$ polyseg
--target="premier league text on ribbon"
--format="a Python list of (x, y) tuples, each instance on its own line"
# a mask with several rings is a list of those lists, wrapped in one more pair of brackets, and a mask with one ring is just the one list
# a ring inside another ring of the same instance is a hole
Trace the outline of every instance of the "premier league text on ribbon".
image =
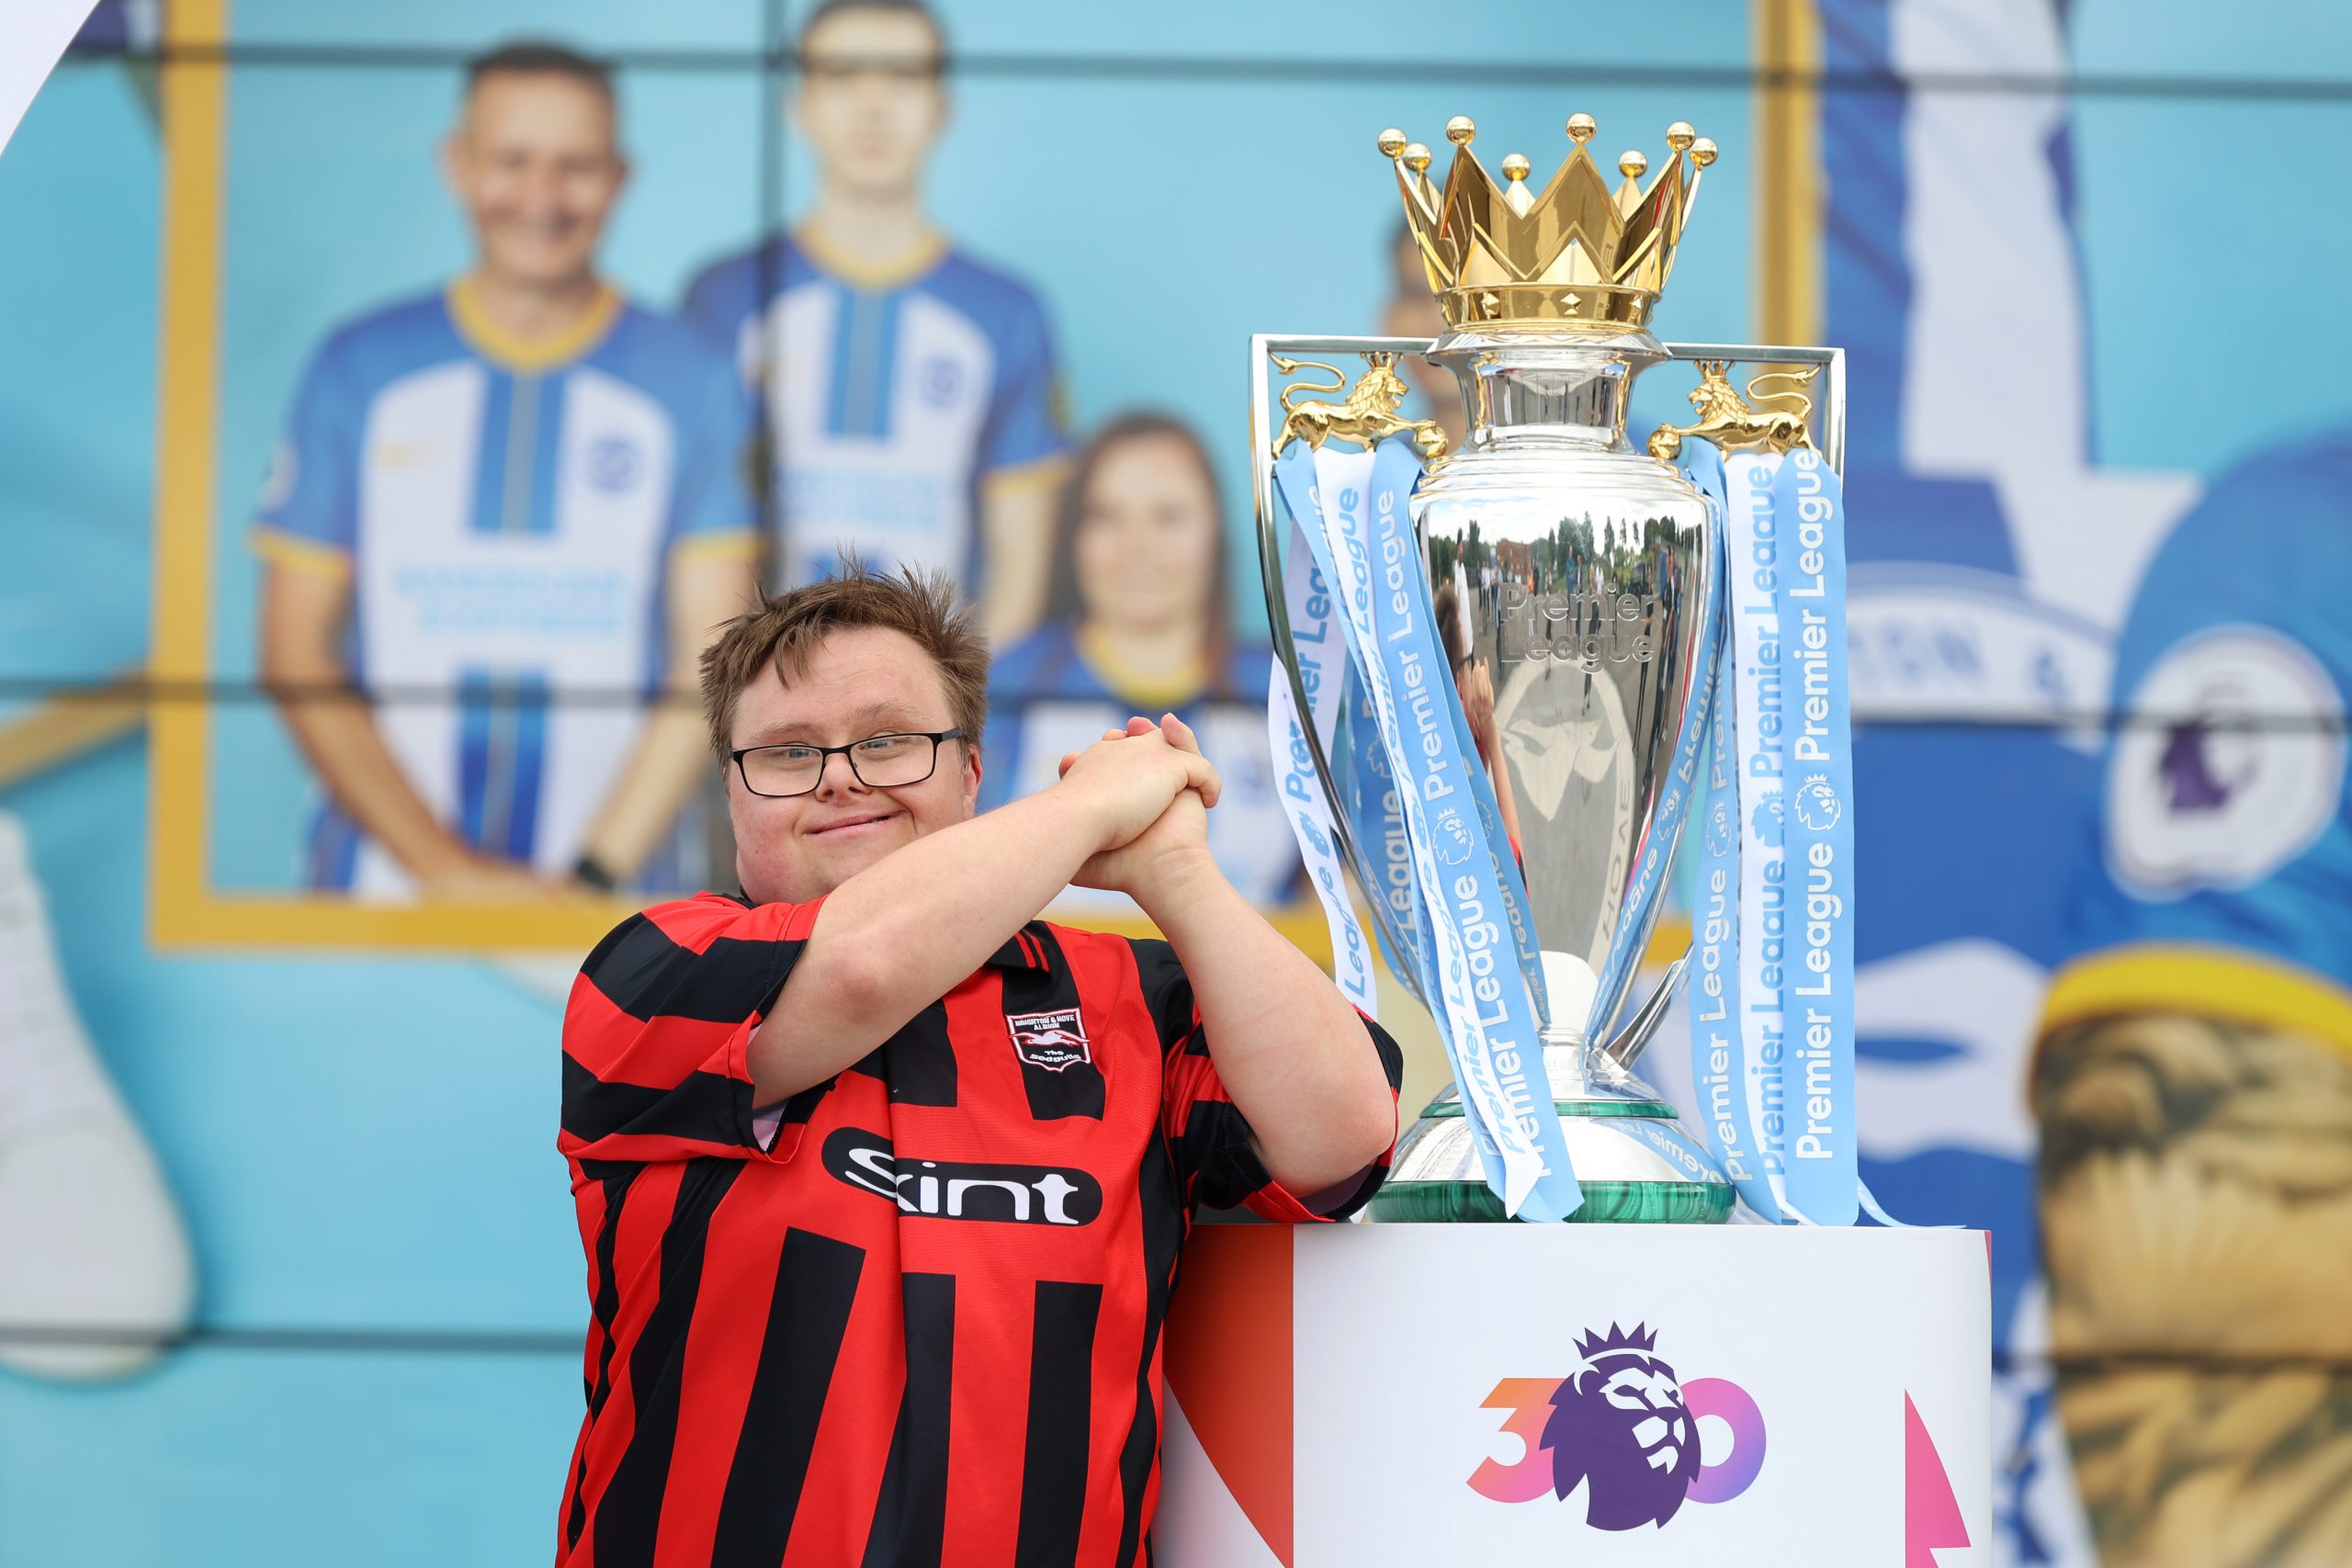
[[(1368, 942), (1347, 896), (1335, 833), (1315, 772), (1314, 758), (1280, 658), (1270, 669), (1268, 716), (1271, 752), (1279, 761), (1281, 799), (1323, 911), (1334, 954), (1333, 975), (1344, 996), (1369, 1016), (1377, 1017), (1378, 1000)], [(1316, 740), (1329, 753), (1341, 713), (1347, 670), (1343, 636), (1338, 634), (1329, 584), (1294, 525), (1295, 548), (1284, 570), (1284, 589), (1297, 667)]]
[(1777, 523), (1770, 492), (1774, 459), (1745, 453), (1725, 463), (1735, 565), (1732, 572), (1733, 646), (1729, 651), (1734, 675), (1740, 831), (1739, 970), (1742, 1033), (1749, 1060), (1748, 1097), (1763, 1171), (1777, 1197), (1784, 1167), (1785, 1120), (1782, 1111), (1783, 1003), (1786, 899), (1781, 788), (1784, 762)]
[(1853, 1020), (1851, 756), (1848, 700), (1842, 499), (1837, 477), (1815, 452), (1802, 446), (1785, 456), (1773, 478), (1773, 503), (1789, 571), (1783, 589), (1783, 680), (1796, 705), (1784, 798), (1788, 848), (1802, 874), (1802, 954), (1789, 987), (1789, 1005), (1804, 1009), (1792, 1030), (1792, 1054), (1800, 1070), (1789, 1101), (1795, 1131), (1789, 1143), (1788, 1190), (1794, 1206), (1822, 1224), (1851, 1224), (1858, 1201)]
[(1700, 879), (1692, 1048), (1711, 1149), (1753, 1208), (1765, 1216), (1850, 1224), (1859, 1194), (1853, 1103), (1851, 760), (1845, 658), (1843, 514), (1838, 477), (1808, 447), (1781, 456), (1740, 454), (1702, 478), (1724, 502), (1732, 561), (1731, 643), (1718, 700), (1734, 709), (1727, 733), (1719, 710)]
[[(1791, 987), (1792, 994), (1807, 999), (1803, 1041), (1795, 1054), (1804, 1066), (1804, 1128), (1789, 1147), (1792, 1159), (1818, 1159), (1829, 1156), (1824, 1138), (1834, 1137), (1835, 1089), (1831, 1078), (1831, 1015), (1824, 1004), (1838, 991), (1831, 972), (1831, 932), (1844, 908), (1835, 846), (1818, 838), (1805, 846), (1805, 908), (1804, 967), (1812, 978), (1799, 977)], [(1828, 615), (1822, 610), (1804, 604), (1787, 658), (1801, 670), (1801, 727), (1792, 743), (1792, 759), (1798, 766), (1829, 764), (1829, 686)], [(1798, 545), (1786, 593), (1790, 600), (1822, 602), (1827, 594), (1823, 543), (1830, 505), (1822, 494), (1817, 464), (1806, 464), (1793, 513)]]
[(1418, 563), (1419, 548), (1401, 504), (1420, 469), (1410, 443), (1391, 441), (1363, 456), (1294, 446), (1275, 466), (1279, 489), (1338, 592), (1384, 761), (1406, 818), (1414, 909), (1423, 937), (1416, 965), (1455, 1066), (1465, 1111), (1491, 1182), (1508, 1211), (1530, 1218), (1561, 1219), (1580, 1202), (1550, 1098), (1528, 985), (1497, 952), (1509, 950), (1510, 918), (1484, 804), (1476, 799), (1450, 705)]

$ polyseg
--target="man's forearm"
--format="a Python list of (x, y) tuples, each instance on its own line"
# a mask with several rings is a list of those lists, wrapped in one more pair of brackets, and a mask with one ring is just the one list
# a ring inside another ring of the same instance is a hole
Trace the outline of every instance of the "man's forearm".
[(470, 852), (433, 813), (394, 758), (364, 696), (349, 690), (349, 671), (337, 648), (352, 594), (348, 573), (322, 574), (273, 563), (265, 571), (259, 634), (261, 672), (297, 745), (331, 795), (366, 833), (422, 880), (467, 864)]
[(982, 628), (993, 645), (1001, 648), (1035, 626), (1043, 616), (1050, 566), (1053, 489), (1045, 485), (996, 486), (982, 496), (982, 511), (989, 565), (981, 607)]
[(712, 764), (702, 713), (673, 696), (650, 714), (623, 770), (582, 841), (582, 852), (616, 878), (632, 877), (660, 843), (695, 784)]
[(1270, 1174), (1294, 1193), (1307, 1195), (1333, 1187), (1374, 1161), (1396, 1135), (1395, 1097), (1362, 1021), (1327, 976), (1270, 925), (1205, 858), (1201, 863), (1138, 893), (1138, 901), (1169, 940), (1191, 983), (1217, 1075), (1252, 1127)]
[(750, 1046), (755, 1089), (765, 1102), (823, 1081), (858, 1060), (965, 978), (1067, 886), (1079, 867), (1100, 845), (1100, 833), (1065, 795), (1050, 789), (915, 840), (846, 881), (825, 900), (799, 963)]
[(698, 778), (711, 763), (707, 737), (698, 700), (700, 654), (725, 620), (740, 613), (758, 592), (754, 559), (742, 543), (720, 539), (717, 550), (681, 546), (672, 551), (666, 604), (672, 626), (666, 696), (650, 710), (622, 770), (609, 788), (582, 842), (582, 851), (611, 874), (633, 875), (661, 841)]
[(281, 701), (281, 712), (297, 744), (333, 797), (361, 828), (414, 875), (426, 881), (469, 858), (469, 849), (436, 818), (409, 782), (362, 698), (322, 695), (296, 696)]

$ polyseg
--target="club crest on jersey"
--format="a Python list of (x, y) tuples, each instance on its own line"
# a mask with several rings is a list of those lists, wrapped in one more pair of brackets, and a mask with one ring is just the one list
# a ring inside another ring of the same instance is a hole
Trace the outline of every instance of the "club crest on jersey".
[(1091, 1064), (1091, 1048), (1077, 1008), (1006, 1016), (1014, 1050), (1023, 1063), (1058, 1073), (1073, 1066)]
[(588, 447), (587, 465), (589, 478), (598, 490), (617, 493), (629, 488), (637, 481), (640, 466), (639, 446), (627, 437), (616, 434), (597, 437)]
[(920, 382), (926, 400), (933, 408), (947, 408), (957, 400), (963, 386), (963, 368), (956, 359), (942, 355), (932, 357), (924, 363)]

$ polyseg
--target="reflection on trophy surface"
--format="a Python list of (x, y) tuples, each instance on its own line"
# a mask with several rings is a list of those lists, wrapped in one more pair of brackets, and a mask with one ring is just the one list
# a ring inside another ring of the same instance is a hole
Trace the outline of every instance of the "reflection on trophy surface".
[[(1530, 886), (1574, 886), (1600, 890), (1586, 930), (1540, 926), (1547, 940), (1587, 949), (1614, 923), (1630, 863), (1635, 802), (1635, 771), (1625, 755), (1625, 711), (1613, 682), (1521, 666), (1505, 682), (1497, 701), (1497, 722), (1515, 797), (1526, 802), (1523, 858)], [(1566, 823), (1596, 819), (1608, 825), (1607, 833), (1564, 831)]]
[[(1714, 361), (1705, 367), (1693, 425), (1661, 429), (1645, 454), (1628, 440), (1624, 423), (1634, 378), (1670, 355), (1647, 329), (1714, 145), (1678, 121), (1657, 174), (1641, 152), (1622, 154), (1613, 190), (1590, 158), (1593, 120), (1570, 118), (1571, 156), (1540, 192), (1528, 185), (1530, 160), (1512, 153), (1495, 180), (1471, 150), (1476, 126), (1458, 117), (1445, 128), (1456, 155), (1442, 187), (1430, 176), (1430, 150), (1392, 130), (1378, 139), (1399, 183), (1409, 239), (1447, 329), (1427, 354), (1458, 383), (1469, 429), (1458, 448), (1431, 454), (1443, 434), (1397, 418), (1396, 355), (1383, 352), (1344, 401), (1298, 400), (1337, 389), (1333, 367), (1268, 353), (1283, 375), (1318, 371), (1329, 378), (1290, 388), (1276, 457), (1291, 440), (1374, 443), (1409, 428), (1429, 463), (1409, 508), (1430, 576), (1468, 649), (1455, 679), (1478, 671), (1491, 685), (1492, 739), (1478, 745), (1515, 811), (1517, 852), (1540, 960), (1544, 1060), (1584, 1201), (1575, 1219), (1712, 1222), (1729, 1216), (1732, 1190), (1667, 1153), (1674, 1110), (1630, 1072), (1679, 978), (1636, 1004), (1630, 995), (1657, 918), (1668, 864), (1686, 812), (1724, 630), (1715, 506), (1671, 462), (1683, 434), (1783, 450), (1806, 441), (1804, 395), (1779, 393), (1780, 407), (1751, 411)], [(1376, 1218), (1501, 1219), (1456, 1091), (1450, 1089), (1406, 1137)], [(1373, 887), (1363, 846), (1342, 833), (1361, 881)], [(1401, 946), (1392, 910), (1374, 905), (1392, 951)], [(1281, 545), (1261, 515), (1270, 577)], [(1317, 763), (1337, 817), (1344, 817), (1327, 761)]]

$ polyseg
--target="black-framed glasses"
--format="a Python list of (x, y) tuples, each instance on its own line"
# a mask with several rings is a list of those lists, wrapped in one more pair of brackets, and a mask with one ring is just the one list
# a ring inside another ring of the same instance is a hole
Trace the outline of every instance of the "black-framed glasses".
[(938, 747), (944, 741), (964, 738), (959, 728), (933, 732), (887, 732), (839, 746), (786, 743), (736, 749), (729, 752), (748, 791), (767, 797), (788, 797), (811, 793), (820, 786), (828, 757), (843, 754), (858, 782), (869, 788), (904, 787), (925, 782), (935, 771)]

